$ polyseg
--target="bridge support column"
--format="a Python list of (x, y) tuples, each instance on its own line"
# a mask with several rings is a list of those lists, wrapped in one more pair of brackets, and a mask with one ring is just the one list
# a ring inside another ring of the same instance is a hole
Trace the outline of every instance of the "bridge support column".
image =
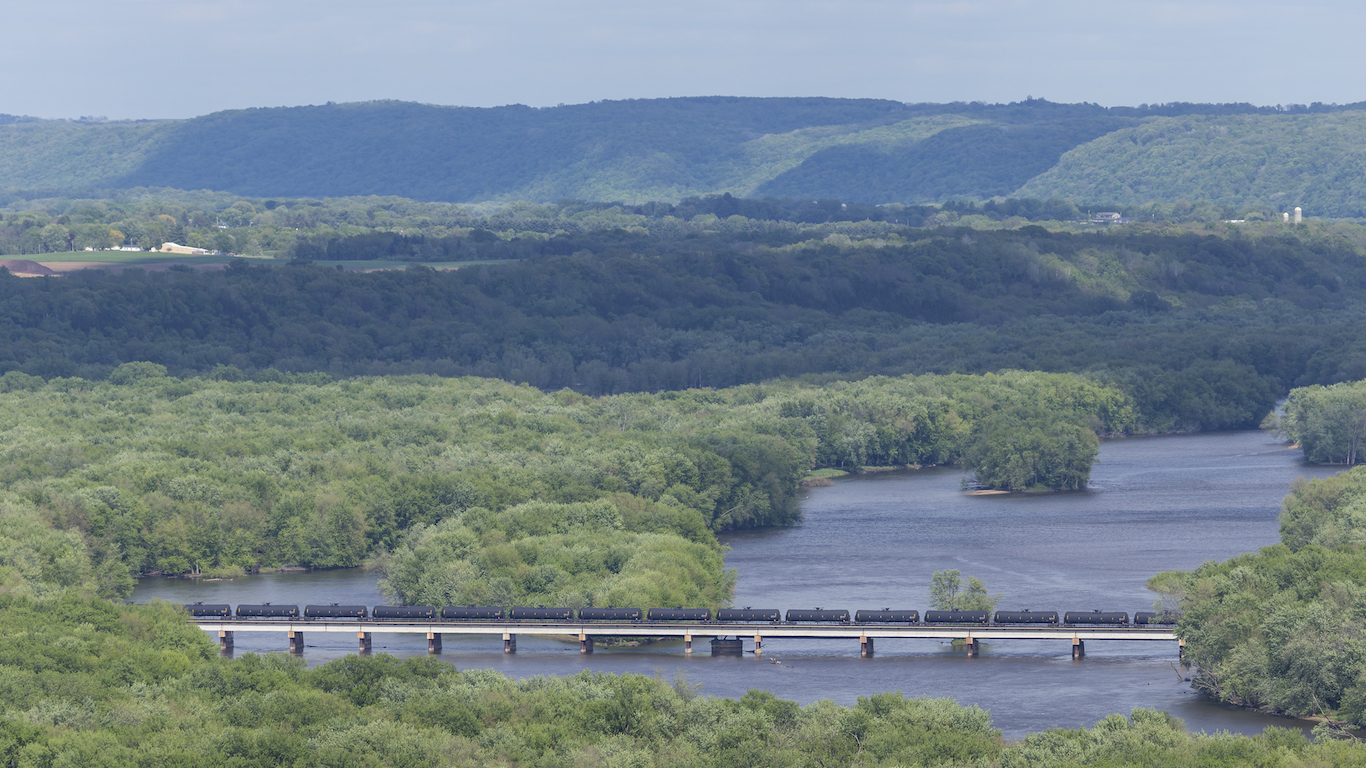
[(232, 631), (223, 630), (219, 630), (220, 651), (224, 653), (231, 653), (234, 647), (234, 635)]
[(1074, 637), (1072, 647), (1072, 658), (1075, 660), (1084, 658), (1085, 654), (1085, 650), (1084, 641), (1081, 641), (1079, 637)]
[(358, 631), (358, 638), (359, 652), (362, 654), (367, 654), (371, 652), (372, 648), (372, 635), (370, 632)]
[(503, 634), (504, 650), (505, 653), (515, 653), (517, 648), (516, 639), (516, 634), (505, 633)]
[(860, 638), (860, 653), (861, 657), (872, 657), (874, 654), (874, 639), (865, 636)]
[(760, 635), (756, 634), (754, 638), (755, 647), (754, 652), (756, 656), (761, 656), (763, 651), (762, 644), (762, 638)]
[(593, 653), (594, 647), (594, 640), (581, 632), (579, 636), (581, 654), (589, 654)]
[(442, 652), (442, 637), (440, 633), (436, 633), (429, 631), (427, 634), (428, 648), (428, 652), (434, 654)]
[(968, 657), (972, 658), (979, 656), (979, 645), (977, 640), (971, 637), (967, 637), (965, 644)]
[(1185, 638), (1178, 638), (1178, 661), (1185, 661), (1186, 643)]
[(692, 638), (691, 634), (685, 634), (684, 637), (684, 653), (688, 655), (692, 654)]
[(289, 648), (291, 653), (296, 654), (302, 654), (304, 651), (303, 633), (292, 630), (288, 631)]

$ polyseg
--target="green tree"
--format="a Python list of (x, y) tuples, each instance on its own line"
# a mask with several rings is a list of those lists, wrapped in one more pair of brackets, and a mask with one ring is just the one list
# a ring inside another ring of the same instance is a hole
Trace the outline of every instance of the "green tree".
[(961, 571), (955, 569), (943, 571), (937, 571), (933, 574), (930, 589), (930, 599), (931, 607), (938, 610), (973, 611), (991, 611), (1003, 596), (989, 594), (983, 582), (976, 577), (968, 577), (966, 588), (964, 588)]
[(988, 419), (979, 430), (965, 456), (965, 461), (974, 472), (979, 483), (986, 488), (1016, 491), (1040, 488), (1075, 490), (1086, 487), (1093, 462), (1099, 451), (1099, 439), (1090, 428), (1058, 418), (1059, 414), (1029, 414), (1002, 412)]
[(1361, 461), (1363, 448), (1366, 443), (1366, 382), (1345, 382), (1326, 387), (1316, 386), (1292, 390), (1284, 408), (1284, 416), (1277, 419), (1268, 418), (1264, 426), (1271, 431), (1282, 433), (1301, 446), (1307, 459), (1314, 462), (1353, 465)]

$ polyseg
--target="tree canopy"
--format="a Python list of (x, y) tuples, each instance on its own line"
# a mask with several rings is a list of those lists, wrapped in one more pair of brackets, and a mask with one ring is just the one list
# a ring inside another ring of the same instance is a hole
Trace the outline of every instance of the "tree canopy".
[[(112, 597), (128, 593), (132, 573), (233, 573), (274, 566), (347, 567), (378, 557), (391, 598), (405, 602), (715, 607), (728, 603), (734, 576), (725, 570), (715, 531), (789, 524), (799, 519), (798, 484), (812, 468), (959, 463), (987, 422), (1031, 404), (1063, 423), (1089, 423), (1105, 434), (1126, 434), (1139, 422), (1132, 401), (1122, 392), (1075, 375), (1028, 373), (880, 378), (820, 385), (781, 382), (733, 388), (591, 398), (567, 390), (551, 393), (495, 380), (387, 377), (329, 382), (325, 376), (306, 374), (259, 382), (169, 377), (158, 363), (120, 365), (105, 383), (59, 377), (45, 382), (13, 371), (0, 377), (0, 521), (0, 582), (8, 590), (41, 596), (77, 588)], [(994, 468), (982, 463), (976, 469), (988, 483)]]
[(966, 588), (963, 583), (961, 571), (954, 569), (934, 572), (929, 590), (930, 604), (933, 609), (952, 611), (992, 611), (1002, 596), (989, 594), (984, 583), (977, 577), (968, 576)]
[(1366, 445), (1366, 382), (1341, 382), (1327, 387), (1317, 386), (1293, 389), (1284, 405), (1284, 416), (1271, 419), (1270, 425), (1274, 430), (1283, 433), (1302, 448), (1306, 459), (1314, 462), (1353, 465), (1363, 461), (1363, 449)]
[(1167, 572), (1153, 576), (1148, 585), (1164, 595), (1167, 608), (1179, 608), (1178, 634), (1187, 640), (1187, 653), (1198, 669), (1193, 686), (1221, 700), (1298, 716), (1322, 716), (1346, 721), (1358, 727), (1366, 723), (1366, 641), (1366, 558), (1360, 545), (1366, 538), (1366, 520), (1361, 511), (1366, 500), (1366, 473), (1355, 468), (1336, 477), (1297, 482), (1285, 500), (1281, 517), (1281, 542), (1221, 563), (1209, 562), (1191, 572)]

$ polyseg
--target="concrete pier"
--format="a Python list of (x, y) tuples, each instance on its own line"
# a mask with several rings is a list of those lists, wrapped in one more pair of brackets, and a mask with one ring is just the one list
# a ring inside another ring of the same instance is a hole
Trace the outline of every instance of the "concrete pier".
[(504, 653), (515, 653), (517, 649), (516, 636), (517, 635), (505, 632), (503, 633), (504, 649)]
[(684, 634), (684, 653), (687, 655), (691, 655), (693, 650), (692, 645), (692, 634)]
[(710, 643), (712, 656), (743, 656), (744, 650), (743, 645), (743, 641), (737, 638), (733, 639), (713, 638)]
[(980, 650), (978, 641), (974, 638), (968, 637), (965, 643), (966, 650), (969, 657), (978, 657)]
[(220, 653), (230, 655), (234, 647), (234, 635), (232, 631), (226, 630), (219, 630), (218, 634), (220, 646)]
[(1085, 643), (1079, 638), (1074, 637), (1072, 647), (1072, 659), (1077, 660), (1084, 658), (1085, 654)]
[(302, 654), (304, 650), (303, 632), (299, 631), (295, 631), (291, 629), (287, 632), (290, 653), (297, 654)]
[(594, 642), (592, 638), (580, 632), (579, 638), (581, 654), (591, 654), (594, 650)]
[(442, 653), (442, 637), (440, 633), (429, 631), (427, 634), (428, 648), (428, 652), (434, 654)]
[(363, 631), (359, 631), (357, 634), (358, 637), (359, 653), (364, 654), (369, 654), (372, 649), (372, 633)]
[(863, 635), (860, 640), (860, 656), (866, 658), (874, 656), (874, 643), (873, 639)]
[(755, 633), (754, 638), (754, 645), (755, 643), (754, 654), (757, 656), (761, 656), (763, 652), (763, 647), (762, 645), (763, 639), (761, 635)]

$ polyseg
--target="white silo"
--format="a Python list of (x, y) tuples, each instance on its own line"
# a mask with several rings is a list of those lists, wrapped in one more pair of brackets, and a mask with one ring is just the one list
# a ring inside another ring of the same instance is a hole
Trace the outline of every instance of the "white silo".
[(1290, 214), (1288, 213), (1283, 213), (1283, 222), (1285, 223), (1289, 223), (1290, 221)]
[(1302, 211), (1301, 207), (1294, 207), (1293, 214), (1294, 214), (1293, 219), (1294, 223), (1298, 225), (1302, 222)]

